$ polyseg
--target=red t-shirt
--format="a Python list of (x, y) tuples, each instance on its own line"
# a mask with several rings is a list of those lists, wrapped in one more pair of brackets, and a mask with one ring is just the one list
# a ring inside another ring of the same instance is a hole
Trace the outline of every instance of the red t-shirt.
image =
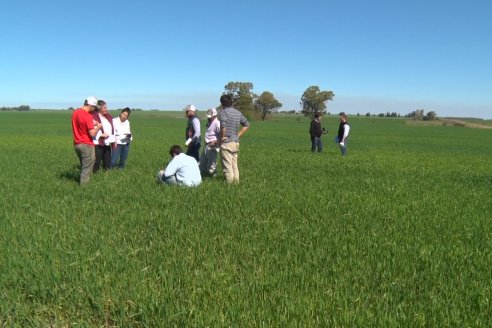
[(89, 130), (94, 129), (93, 118), (91, 114), (81, 108), (79, 108), (73, 112), (72, 119), (72, 126), (74, 142), (75, 145), (80, 144), (85, 144), (89, 145), (94, 146), (92, 138), (89, 134)]

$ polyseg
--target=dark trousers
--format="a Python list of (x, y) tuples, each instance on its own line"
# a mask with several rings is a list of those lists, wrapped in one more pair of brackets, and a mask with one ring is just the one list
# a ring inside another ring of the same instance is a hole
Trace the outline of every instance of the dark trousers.
[(109, 170), (111, 167), (111, 146), (102, 146), (96, 145), (95, 148), (95, 156), (96, 158), (93, 169), (93, 172), (97, 172), (99, 169), (102, 160), (104, 170)]
[(193, 142), (188, 145), (188, 149), (186, 153), (186, 155), (187, 155), (194, 157), (199, 163), (199, 151), (201, 144), (200, 142), (194, 143)]

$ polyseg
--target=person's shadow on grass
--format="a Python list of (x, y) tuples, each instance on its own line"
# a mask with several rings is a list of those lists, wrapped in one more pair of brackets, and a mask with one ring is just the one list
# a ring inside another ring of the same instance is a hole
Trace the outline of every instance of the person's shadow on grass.
[(68, 170), (59, 174), (59, 178), (62, 179), (73, 181), (77, 182), (78, 183), (80, 179), (80, 168), (81, 168), (80, 164), (75, 164), (74, 166), (73, 164), (72, 170)]

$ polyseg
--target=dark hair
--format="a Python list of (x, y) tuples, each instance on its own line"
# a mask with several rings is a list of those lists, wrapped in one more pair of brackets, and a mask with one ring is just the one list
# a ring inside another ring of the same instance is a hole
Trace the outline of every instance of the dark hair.
[(220, 102), (223, 108), (227, 108), (232, 106), (233, 102), (232, 97), (230, 94), (223, 94), (220, 99)]
[(321, 115), (319, 113), (315, 113), (314, 117), (317, 118), (319, 118)]
[(121, 113), (127, 112), (128, 113), (128, 117), (131, 113), (131, 109), (129, 107), (125, 107), (127, 108), (122, 109)]
[(170, 149), (169, 153), (171, 156), (176, 155), (178, 155), (182, 153), (182, 148), (178, 145), (173, 145)]
[(108, 104), (103, 100), (98, 100), (97, 103), (98, 108), (99, 107)]

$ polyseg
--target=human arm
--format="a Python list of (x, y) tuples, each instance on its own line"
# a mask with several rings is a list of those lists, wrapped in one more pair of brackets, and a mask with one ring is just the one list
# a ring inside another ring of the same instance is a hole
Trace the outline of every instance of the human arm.
[(129, 140), (130, 141), (134, 140), (133, 139), (133, 135), (131, 131), (130, 125), (130, 121), (128, 120), (126, 121), (127, 123), (128, 130), (127, 137)]
[(89, 134), (92, 138), (96, 137), (97, 133), (102, 129), (102, 124), (98, 122), (93, 122), (92, 124), (93, 128), (89, 128), (88, 130)]
[(220, 143), (224, 140), (226, 139), (226, 134), (227, 128), (224, 126), (220, 128), (220, 130), (219, 143)]
[(240, 123), (242, 127), (241, 128), (239, 132), (238, 131), (238, 136), (239, 138), (246, 133), (249, 128), (249, 121), (247, 119), (244, 115), (241, 115)]
[(169, 163), (165, 169), (164, 172), (164, 176), (167, 177), (174, 175), (177, 172), (178, 168), (178, 161), (174, 157)]
[(201, 133), (200, 121), (199, 120), (196, 116), (192, 121), (193, 128), (194, 130), (194, 134), (192, 137), (192, 141), (193, 143), (197, 143), (199, 140)]
[(341, 142), (345, 142), (345, 140), (348, 136), (349, 135), (350, 127), (348, 124), (345, 124), (344, 127), (344, 132), (343, 137)]
[(249, 124), (248, 126), (242, 126), (239, 132), (238, 131), (238, 136), (239, 138), (246, 133), (249, 128)]

